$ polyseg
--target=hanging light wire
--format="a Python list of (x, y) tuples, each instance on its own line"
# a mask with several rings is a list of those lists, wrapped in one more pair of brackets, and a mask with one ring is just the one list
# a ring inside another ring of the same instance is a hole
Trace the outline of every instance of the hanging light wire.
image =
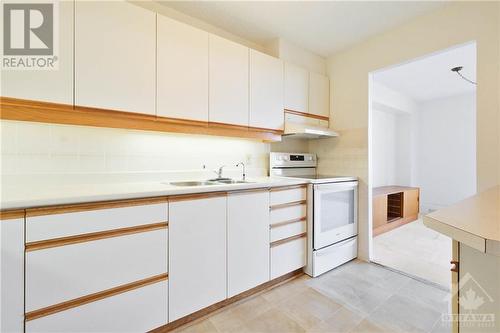
[(455, 72), (463, 79), (468, 82), (472, 84), (477, 85), (477, 83), (467, 78), (460, 73), (460, 72), (463, 68), (462, 66), (458, 66), (451, 69), (451, 71)]

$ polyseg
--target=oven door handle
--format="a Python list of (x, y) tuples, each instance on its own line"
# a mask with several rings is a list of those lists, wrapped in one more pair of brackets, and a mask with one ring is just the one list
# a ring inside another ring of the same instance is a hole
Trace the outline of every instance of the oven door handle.
[(356, 236), (350, 238), (334, 244), (327, 247), (329, 248), (322, 251), (321, 250), (316, 253), (316, 256), (319, 257), (323, 256), (328, 255), (337, 250), (337, 248), (342, 246), (356, 241)]

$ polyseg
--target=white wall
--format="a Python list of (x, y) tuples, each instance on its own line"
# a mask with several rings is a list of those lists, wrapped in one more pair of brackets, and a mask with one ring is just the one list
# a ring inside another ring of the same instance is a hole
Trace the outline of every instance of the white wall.
[(76, 180), (87, 181), (88, 177), (80, 177), (81, 174), (104, 175), (100, 180), (107, 181), (114, 174), (137, 174), (138, 181), (142, 180), (157, 179), (143, 174), (161, 173), (162, 177), (175, 176), (190, 178), (195, 176), (206, 177), (215, 176), (211, 171), (222, 165), (227, 165), (224, 175), (235, 176), (241, 175), (241, 168), (236, 168), (235, 164), (242, 161), (247, 163), (247, 172), (249, 176), (262, 176), (267, 174), (270, 144), (254, 140), (197, 135), (171, 134), (167, 133), (91, 127), (23, 122), (1, 120), (0, 125), (0, 173), (4, 181), (10, 176), (19, 179), (25, 179), (25, 175), (34, 175), (34, 179), (44, 179), (71, 181)]
[(375, 81), (377, 76), (375, 74), (371, 92), (372, 104), (372, 134), (371, 138), (373, 187), (396, 185), (401, 185), (410, 186), (413, 180), (412, 176), (414, 172), (415, 162), (411, 154), (413, 142), (414, 126), (413, 121), (414, 115), (417, 109), (417, 103), (410, 98)]
[(421, 209), (424, 214), (430, 209), (437, 209), (454, 203), (474, 194), (476, 190), (476, 101), (475, 94), (466, 94), (432, 101), (421, 104), (418, 114), (419, 125), (418, 142), (418, 158), (420, 162), (418, 167), (417, 182), (421, 189)]
[(374, 108), (372, 115), (372, 154), (373, 158), (372, 169), (373, 181), (372, 183), (373, 187), (396, 185), (396, 129), (396, 116), (394, 113), (382, 111)]
[(372, 153), (373, 159), (372, 163), (373, 187), (396, 185), (407, 186), (412, 186), (412, 176), (414, 164), (412, 162), (412, 147), (411, 116), (408, 114), (383, 111), (377, 109), (373, 109), (372, 118)]
[(326, 59), (294, 44), (281, 38), (277, 38), (267, 43), (266, 46), (268, 53), (283, 60), (305, 68), (310, 71), (325, 75), (327, 74), (326, 67)]

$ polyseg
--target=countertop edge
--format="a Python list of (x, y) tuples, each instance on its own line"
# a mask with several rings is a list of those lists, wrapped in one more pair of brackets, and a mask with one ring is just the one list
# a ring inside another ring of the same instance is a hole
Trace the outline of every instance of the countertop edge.
[(271, 182), (258, 182), (234, 185), (215, 185), (210, 187), (204, 186), (174, 188), (170, 188), (162, 190), (143, 191), (116, 193), (79, 195), (64, 197), (56, 197), (39, 199), (14, 200), (1, 202), (0, 212), (5, 212), (14, 210), (34, 208), (61, 205), (79, 204), (88, 203), (109, 201), (118, 200), (125, 200), (157, 197), (219, 192), (225, 192), (242, 191), (263, 188), (267, 188), (282, 187), (308, 184), (308, 182), (303, 180), (298, 180), (278, 179)]
[(423, 221), (424, 225), (434, 230), (451, 238), (467, 245), (481, 252), (486, 253), (486, 239), (480, 236), (470, 233), (466, 231), (450, 225), (443, 222), (432, 217), (428, 216), (424, 216)]

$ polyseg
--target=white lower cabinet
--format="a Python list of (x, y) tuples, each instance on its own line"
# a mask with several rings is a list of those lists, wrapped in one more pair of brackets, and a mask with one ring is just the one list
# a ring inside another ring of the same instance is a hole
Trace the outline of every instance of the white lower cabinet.
[(306, 236), (291, 240), (281, 244), (271, 247), (271, 279), (276, 278), (300, 268), (304, 267), (306, 263)]
[(226, 204), (227, 198), (223, 196), (177, 201), (173, 200), (169, 204), (169, 322), (173, 321), (196, 311), (223, 300), (227, 297), (226, 280), (227, 273), (226, 266)]
[(0, 220), (0, 242), (1, 246), (0, 259), (0, 291), (1, 295), (0, 314), (0, 332), (19, 333), (23, 332), (24, 318), (24, 222), (24, 218), (17, 218), (13, 219)]
[[(165, 325), (168, 321), (168, 207), (166, 202), (160, 203), (156, 200), (139, 200), (130, 202), (98, 203), (87, 205), (53, 208), (49, 211), (42, 209), (27, 209), (26, 214), (26, 245), (21, 245), (24, 256), (25, 275), (21, 283), (25, 285), (23, 311), (26, 320), (25, 332), (143, 332)], [(20, 239), (24, 240), (24, 231)]]
[(160, 281), (155, 283), (73, 308), (26, 322), (26, 333), (59, 332), (77, 332), (94, 333), (103, 332), (109, 333), (120, 332), (146, 332), (158, 327), (165, 325), (167, 320), (168, 281)]
[(26, 312), (32, 311), (63, 302), (162, 274), (167, 273), (167, 229), (161, 229), (153, 231), (137, 233), (123, 236), (32, 251), (26, 253)]
[(228, 298), (257, 286), (269, 280), (269, 192), (267, 191), (233, 194), (228, 196), (228, 205), (227, 209), (228, 213), (227, 229), (228, 239), (228, 257), (227, 261), (228, 269)]

